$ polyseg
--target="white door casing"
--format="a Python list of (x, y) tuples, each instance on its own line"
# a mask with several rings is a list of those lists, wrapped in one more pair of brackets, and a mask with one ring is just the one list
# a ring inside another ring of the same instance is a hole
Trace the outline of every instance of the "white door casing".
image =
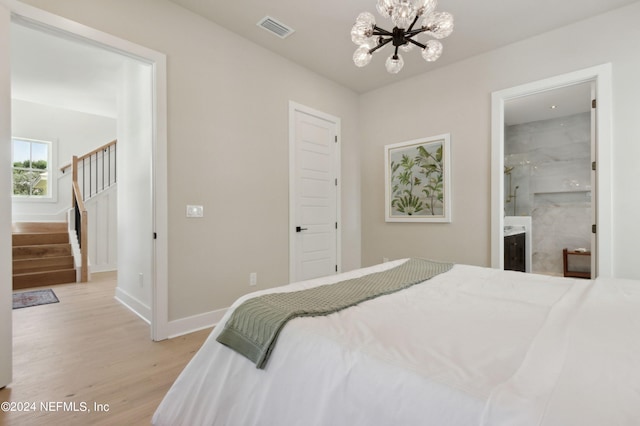
[[(18, 20), (35, 27), (39, 27), (117, 52), (149, 64), (152, 68), (153, 99), (152, 126), (153, 141), (151, 149), (153, 153), (152, 164), (152, 215), (149, 219), (153, 226), (153, 235), (148, 235), (153, 242), (151, 287), (152, 291), (151, 314), (151, 336), (153, 340), (162, 340), (168, 338), (168, 252), (167, 177), (167, 131), (166, 56), (161, 53), (42, 10), (15, 0), (0, 0), (0, 6), (6, 5), (11, 13), (11, 19)], [(10, 72), (9, 61), (0, 57), (0, 76)], [(0, 89), (0, 103), (10, 102), (10, 92), (6, 94)], [(5, 216), (10, 230), (10, 216), (2, 215), (0, 227), (4, 227)], [(2, 37), (2, 43), (9, 38)], [(0, 131), (4, 131), (0, 123)]]
[[(591, 179), (591, 222), (595, 227), (597, 223), (598, 188), (597, 175), (596, 170), (597, 167), (597, 111), (597, 104), (596, 81), (591, 81), (591, 96), (592, 104), (590, 117), (591, 161), (596, 168), (592, 167), (590, 175)], [(591, 272), (591, 279), (597, 278), (598, 274), (598, 263), (597, 258), (598, 254), (597, 247), (597, 232), (592, 232), (591, 235)]]
[(340, 271), (339, 202), (339, 119), (292, 102), (290, 106), (290, 266), (290, 281), (299, 281), (334, 274)]
[(503, 177), (504, 159), (504, 103), (508, 100), (578, 83), (594, 82), (598, 108), (595, 121), (595, 131), (597, 166), (595, 177), (597, 181), (597, 197), (592, 198), (592, 203), (595, 207), (598, 223), (596, 245), (591, 248), (596, 254), (596, 267), (592, 269), (601, 277), (611, 277), (613, 272), (612, 215), (611, 179), (612, 173), (612, 81), (611, 64), (608, 63), (498, 91), (492, 93), (492, 153), (491, 174), (492, 178), (491, 207), (491, 264), (493, 268), (503, 269), (504, 203), (504, 181)]
[(10, 176), (11, 140), (11, 129), (10, 68), (10, 47), (9, 43), (10, 31), (10, 11), (0, 2), (0, 64), (7, 64), (0, 67), (0, 157), (3, 161), (0, 165), (0, 222), (0, 388), (4, 387), (12, 381), (12, 312), (11, 237), (11, 189)]

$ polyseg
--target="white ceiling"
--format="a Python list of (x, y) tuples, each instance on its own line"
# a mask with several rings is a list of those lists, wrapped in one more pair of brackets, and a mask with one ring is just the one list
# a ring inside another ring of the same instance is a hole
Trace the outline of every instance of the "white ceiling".
[[(384, 62), (391, 51), (389, 47), (382, 48), (366, 68), (358, 68), (353, 64), (352, 56), (357, 46), (351, 42), (350, 30), (358, 14), (364, 11), (373, 12), (380, 27), (390, 30), (392, 26), (390, 20), (382, 18), (376, 11), (376, 0), (317, 0), (313, 1), (287, 0), (252, 0), (234, 1), (196, 0), (170, 0), (264, 47), (358, 92), (364, 92), (473, 56), (546, 32), (637, 1), (629, 0), (440, 0), (437, 10), (451, 12), (456, 20), (453, 35), (443, 40), (444, 50), (442, 57), (435, 63), (425, 63), (417, 49), (403, 55), (406, 64), (397, 76), (386, 73)], [(255, 24), (266, 15), (270, 16), (293, 28), (296, 32), (284, 40), (259, 27)]]
[(590, 111), (591, 105), (591, 83), (581, 83), (510, 100), (505, 103), (505, 110), (504, 117), (505, 125), (513, 125), (537, 121), (553, 119)]
[(121, 55), (72, 39), (62, 37), (58, 34), (54, 35), (40, 30), (13, 23), (11, 27), (11, 80), (12, 98), (26, 101), (115, 118), (117, 107), (118, 76), (123, 62), (127, 59)]
[[(390, 21), (380, 18), (375, 9), (376, 0), (329, 0), (306, 2), (303, 7), (298, 0), (248, 0), (233, 2), (206, 0), (171, 0), (254, 42), (358, 92), (365, 92), (535, 35), (633, 2), (638, 0), (514, 0), (440, 0), (438, 10), (451, 12), (455, 17), (455, 29), (451, 36), (443, 40), (444, 54), (436, 63), (426, 63), (417, 50), (404, 54), (405, 67), (398, 75), (391, 75), (386, 72), (384, 62), (390, 51), (387, 47), (377, 54), (366, 68), (356, 68), (351, 57), (356, 47), (350, 40), (350, 31), (356, 16), (363, 11), (374, 13), (380, 26), (390, 29)], [(14, 98), (112, 117), (116, 116), (117, 75), (124, 57), (71, 39), (62, 38), (14, 23), (12, 27), (12, 94)], [(266, 14), (292, 27), (296, 31), (289, 37), (282, 40), (259, 27), (255, 24)]]

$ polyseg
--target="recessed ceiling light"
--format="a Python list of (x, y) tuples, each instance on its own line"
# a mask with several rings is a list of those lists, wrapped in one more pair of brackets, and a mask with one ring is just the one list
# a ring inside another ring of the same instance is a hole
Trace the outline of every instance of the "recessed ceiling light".
[(552, 105), (551, 104), (550, 109), (556, 109), (557, 107), (557, 105)]

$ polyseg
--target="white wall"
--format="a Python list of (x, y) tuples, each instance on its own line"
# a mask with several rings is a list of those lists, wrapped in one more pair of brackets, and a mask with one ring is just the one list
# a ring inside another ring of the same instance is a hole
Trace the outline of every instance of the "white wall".
[(117, 258), (117, 240), (117, 188), (117, 184), (102, 192), (99, 196), (93, 197), (85, 202), (88, 218), (88, 246), (89, 268), (91, 273), (110, 271), (114, 271), (118, 269)]
[[(609, 62), (613, 65), (614, 138), (613, 147), (613, 217), (614, 275), (621, 277), (640, 278), (634, 249), (640, 230), (640, 224), (636, 219), (640, 206), (640, 193), (633, 188), (640, 179), (640, 168), (636, 165), (640, 154), (640, 121), (636, 118), (640, 107), (640, 80), (640, 58), (637, 54), (637, 42), (640, 38), (640, 2), (624, 8), (510, 45), (390, 86), (362, 95), (360, 105), (362, 180), (368, 184), (363, 190), (363, 265), (373, 264), (386, 257), (420, 256), (486, 266), (490, 266), (490, 166), (490, 124), (491, 92)], [(387, 144), (451, 132), (453, 185), (453, 222), (449, 224), (385, 224), (384, 219), (384, 204), (383, 146)], [(381, 120), (379, 113), (385, 106), (399, 104), (408, 99), (413, 100), (413, 108), (395, 111), (386, 107), (388, 115)]]
[[(229, 306), (237, 297), (255, 288), (248, 288), (248, 273), (258, 271), (258, 290), (288, 282), (287, 151), (287, 104), (292, 100), (342, 118), (342, 148), (343, 264), (345, 271), (360, 265), (361, 248), (359, 219), (362, 208), (362, 264), (378, 263), (383, 257), (422, 256), (489, 266), (490, 260), (490, 95), (493, 91), (606, 62), (613, 62), (615, 131), (614, 164), (614, 272), (621, 276), (639, 276), (634, 269), (633, 249), (640, 225), (629, 212), (640, 210), (640, 200), (632, 185), (640, 180), (640, 169), (634, 163), (640, 156), (640, 122), (636, 116), (639, 106), (637, 77), (640, 73), (640, 58), (633, 54), (640, 33), (638, 4), (511, 45), (358, 97), (353, 93), (165, 0), (56, 0), (26, 0), (30, 4), (167, 54), (169, 114), (169, 318), (175, 320)], [(382, 147), (387, 144), (451, 131), (453, 156), (453, 222), (449, 224), (384, 224)], [(185, 219), (185, 204), (204, 204), (205, 218), (198, 220)], [(387, 105), (413, 100), (413, 108), (395, 112)], [(378, 111), (389, 112), (382, 120)]]
[(117, 208), (118, 272), (118, 283), (116, 291), (116, 297), (150, 322), (151, 318), (152, 277), (153, 223), (150, 219), (153, 213), (152, 202), (152, 181), (151, 176), (153, 152), (152, 147), (152, 67), (130, 59), (123, 64), (118, 102), (118, 148), (117, 153), (118, 175)]
[(53, 175), (57, 180), (57, 197), (55, 202), (33, 202), (14, 199), (12, 211), (14, 221), (61, 221), (65, 219), (66, 210), (71, 207), (71, 184), (70, 171), (64, 174), (58, 169), (63, 165), (70, 163), (73, 155), (80, 156), (116, 138), (116, 120), (112, 118), (85, 113), (16, 99), (12, 99), (12, 136), (39, 140), (54, 141), (57, 154), (57, 161), (53, 166)]
[[(12, 257), (11, 240), (11, 221), (6, 219), (0, 221), (0, 388), (4, 387), (10, 383), (12, 379), (12, 288), (11, 261)], [(11, 116), (10, 91), (10, 70), (6, 67), (0, 67), (0, 158), (4, 164), (4, 168), (0, 167), (0, 218), (11, 218), (11, 185), (9, 172), (11, 153), (11, 134), (9, 125)], [(9, 28), (10, 16), (9, 11), (0, 3), (0, 63), (8, 63), (10, 57), (9, 40), (10, 26)]]
[[(288, 283), (288, 105), (291, 100), (341, 118), (342, 128), (342, 263), (344, 271), (360, 267), (360, 164), (357, 140), (357, 94), (254, 44), (166, 0), (139, 0), (134, 2), (123, 0), (26, 0), (30, 4), (166, 54), (168, 85), (169, 319), (177, 320), (227, 307), (238, 297), (250, 291)], [(185, 218), (186, 204), (202, 204), (206, 217), (197, 220)], [(258, 287), (248, 287), (249, 272), (258, 272)]]

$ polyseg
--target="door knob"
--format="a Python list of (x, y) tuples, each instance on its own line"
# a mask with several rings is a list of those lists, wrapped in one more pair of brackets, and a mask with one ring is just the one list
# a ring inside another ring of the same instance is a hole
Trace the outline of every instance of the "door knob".
[(306, 230), (309, 228), (303, 228), (299, 226), (296, 226), (296, 232), (300, 232), (304, 230)]

